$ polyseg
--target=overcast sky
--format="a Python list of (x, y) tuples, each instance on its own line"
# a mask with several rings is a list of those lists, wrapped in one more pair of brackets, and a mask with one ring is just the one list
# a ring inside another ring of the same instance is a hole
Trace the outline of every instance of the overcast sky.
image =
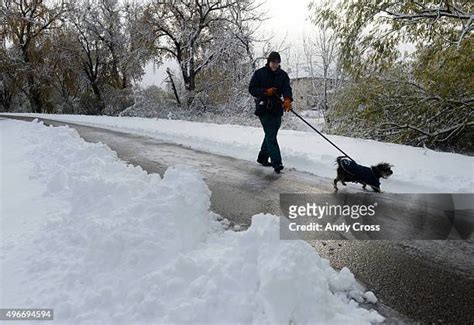
[[(309, 13), (307, 7), (311, 0), (266, 0), (263, 5), (263, 10), (267, 11), (268, 20), (263, 23), (260, 32), (265, 36), (273, 35), (273, 43), (278, 44), (286, 37), (286, 43), (290, 48), (291, 53), (302, 52), (302, 40), (304, 35), (310, 35), (314, 32), (314, 28), (309, 20)], [(166, 76), (165, 71), (168, 66), (176, 69), (176, 65), (171, 62), (167, 62), (154, 71), (152, 63), (146, 66), (146, 72), (141, 85), (148, 86), (154, 84), (160, 87), (164, 87), (163, 81)], [(283, 52), (282, 59), (282, 67), (287, 69), (291, 62), (285, 62), (287, 56)]]

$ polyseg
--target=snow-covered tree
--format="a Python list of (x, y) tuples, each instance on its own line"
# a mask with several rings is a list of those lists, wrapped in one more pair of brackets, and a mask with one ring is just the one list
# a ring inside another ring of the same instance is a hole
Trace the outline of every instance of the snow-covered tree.
[(322, 112), (323, 117), (329, 106), (329, 90), (335, 91), (341, 85), (343, 77), (340, 67), (340, 55), (337, 37), (326, 25), (319, 25), (315, 32), (304, 38), (303, 43), (303, 47), (305, 58), (305, 69), (311, 81), (311, 96), (316, 98), (318, 105)]
[[(212, 83), (197, 85), (198, 77), (206, 70), (218, 69), (225, 65), (234, 67), (244, 59), (252, 61), (252, 43), (253, 31), (249, 27), (249, 23), (258, 19), (256, 15), (250, 13), (256, 8), (255, 1), (209, 0), (173, 0), (169, 1), (152, 1), (145, 10), (144, 20), (147, 25), (159, 55), (178, 61), (185, 90), (185, 100), (181, 101), (190, 107), (198, 94), (209, 89)], [(239, 70), (234, 70), (234, 73), (239, 73)]]
[[(325, 2), (322, 6), (314, 2), (311, 7), (314, 21), (319, 24), (326, 24), (334, 30), (339, 42), (343, 66), (352, 78), (338, 95), (330, 110), (330, 130), (337, 133), (375, 138), (390, 141), (450, 150), (473, 151), (474, 119), (474, 105), (473, 62), (474, 44), (473, 31), (474, 3), (470, 1), (350, 1)], [(410, 44), (413, 52), (402, 55), (401, 48)]]
[(62, 24), (62, 18), (68, 10), (67, 4), (64, 0), (51, 2), (39, 0), (3, 0), (0, 4), (1, 21), (0, 22), (0, 34), (2, 37), (2, 41), (4, 60), (13, 61), (13, 65), (17, 68), (14, 75), (8, 75), (7, 71), (2, 71), (2, 77), (5, 86), (9, 79), (14, 78), (25, 79), (26, 83), (22, 89), (26, 94), (33, 112), (42, 113), (48, 100), (47, 80), (50, 75), (49, 66), (45, 63), (44, 59), (48, 51), (48, 43), (46, 40), (48, 35), (52, 29), (59, 28)]
[[(76, 3), (74, 13), (69, 16), (75, 32), (77, 45), (74, 49), (78, 62), (82, 63), (80, 68), (94, 95), (95, 103), (97, 108), (96, 112), (101, 114), (108, 103), (115, 114), (131, 103), (125, 98), (131, 94), (131, 82), (140, 78), (144, 73), (143, 67), (151, 52), (142, 33), (140, 22), (141, 7), (133, 3), (122, 4), (114, 0), (101, 0), (97, 1), (84, 1)], [(125, 103), (115, 101), (119, 96)]]
[(423, 47), (429, 44), (438, 44), (445, 48), (455, 46), (458, 50), (462, 43), (471, 39), (474, 28), (474, 2), (470, 0), (450, 0), (442, 1), (434, 0), (420, 1), (366, 0), (332, 1), (326, 0), (322, 2), (314, 0), (309, 7), (315, 22), (326, 24), (335, 31), (337, 37), (341, 39), (341, 52), (344, 66), (354, 74), (363, 74), (365, 70), (379, 70), (389, 67), (400, 58), (400, 45), (408, 43)]

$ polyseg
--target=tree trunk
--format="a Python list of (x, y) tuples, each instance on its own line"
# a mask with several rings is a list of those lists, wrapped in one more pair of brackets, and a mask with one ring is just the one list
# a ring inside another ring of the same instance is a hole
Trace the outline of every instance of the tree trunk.
[[(28, 85), (28, 99), (33, 113), (42, 113), (43, 104), (41, 98), (41, 92), (35, 84), (35, 78), (33, 73), (30, 67), (27, 67), (28, 71), (28, 75), (27, 79)], [(29, 66), (30, 64), (28, 49), (31, 42), (27, 40), (23, 46), (21, 46), (21, 50), (23, 55), (23, 59), (26, 65)]]
[(194, 95), (195, 87), (195, 76), (192, 71), (189, 75), (188, 75), (186, 66), (184, 69), (182, 68), (183, 79), (184, 81), (186, 93), (186, 101), (187, 107), (190, 107), (193, 101), (194, 101), (195, 93)]
[(2, 107), (2, 111), (4, 112), (8, 112), (11, 110), (11, 106), (13, 98), (13, 94), (8, 87), (6, 81), (4, 80), (2, 80), (2, 89), (0, 93), (1, 94), (0, 103)]
[(92, 87), (98, 106), (98, 112), (96, 112), (100, 115), (102, 115), (102, 113), (105, 107), (105, 104), (102, 99), (100, 91), (97, 84), (94, 82), (93, 84), (92, 82)]
[(35, 85), (34, 77), (31, 74), (28, 78), (29, 89), (28, 92), (28, 99), (33, 113), (42, 113), (43, 111), (43, 103), (41, 99), (41, 92)]
[(179, 97), (174, 81), (173, 76), (169, 68), (166, 71), (170, 80), (170, 81), (174, 95), (179, 106), (181, 106), (181, 102), (179, 98)]

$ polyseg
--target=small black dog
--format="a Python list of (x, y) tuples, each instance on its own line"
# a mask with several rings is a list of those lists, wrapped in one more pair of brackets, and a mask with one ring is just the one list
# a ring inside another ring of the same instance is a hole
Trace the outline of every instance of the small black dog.
[(337, 184), (340, 181), (345, 187), (347, 182), (363, 183), (363, 189), (366, 189), (367, 184), (376, 192), (380, 192), (380, 178), (387, 178), (393, 174), (391, 168), (393, 165), (383, 162), (369, 168), (358, 164), (356, 162), (345, 156), (338, 156), (336, 162), (338, 166), (337, 171), (337, 176), (334, 180), (334, 188), (337, 193), (338, 189)]

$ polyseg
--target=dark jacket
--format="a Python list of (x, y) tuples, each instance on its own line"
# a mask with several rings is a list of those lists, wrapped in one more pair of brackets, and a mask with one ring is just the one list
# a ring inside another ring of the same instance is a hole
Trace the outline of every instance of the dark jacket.
[(378, 188), (380, 188), (380, 180), (376, 177), (374, 172), (371, 168), (360, 165), (346, 157), (338, 157), (338, 161), (340, 165), (345, 171), (353, 176), (357, 181), (357, 182)]
[[(292, 101), (292, 92), (288, 75), (285, 71), (280, 68), (276, 71), (272, 71), (268, 64), (263, 67), (255, 71), (250, 81), (249, 88), (249, 92), (255, 99), (256, 106), (255, 115), (259, 116), (265, 114), (283, 115), (282, 98), (289, 97)], [(265, 90), (273, 87), (277, 88), (277, 96), (268, 97), (265, 93)]]

